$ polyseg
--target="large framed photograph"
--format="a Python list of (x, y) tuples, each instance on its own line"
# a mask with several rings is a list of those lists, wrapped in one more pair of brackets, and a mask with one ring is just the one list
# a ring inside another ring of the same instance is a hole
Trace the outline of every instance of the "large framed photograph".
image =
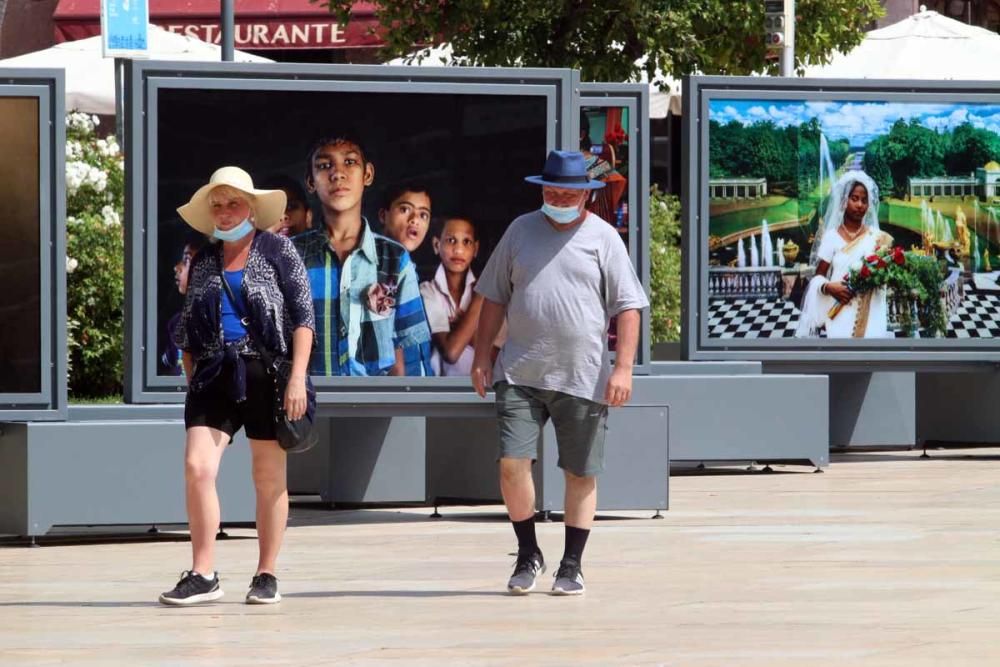
[(901, 363), (943, 361), (978, 363), (1000, 357), (1000, 88), (994, 84), (843, 81), (755, 78), (692, 77), (686, 84), (685, 149), (690, 167), (684, 193), (688, 240), (685, 255), (685, 349), (690, 359), (753, 359), (777, 361), (868, 362)]
[[(202, 65), (133, 62), (128, 79), (132, 91), (128, 139), (131, 236), (129, 243), (130, 362), (126, 373), (127, 399), (136, 402), (182, 401), (184, 385), (175, 331), (186, 292), (190, 259), (212, 241), (183, 222), (176, 210), (222, 165), (236, 165), (248, 171), (258, 188), (283, 190), (287, 199), (286, 217), (271, 231), (290, 236), (306, 263), (317, 322), (317, 335), (309, 370), (321, 393), (399, 388), (438, 391), (468, 390), (472, 348), (450, 349), (449, 328), (458, 329), (472, 297), (475, 280), (511, 220), (540, 206), (540, 192), (523, 178), (539, 171), (549, 149), (575, 145), (574, 73), (567, 70), (478, 70), (455, 68), (397, 68), (377, 66)], [(340, 158), (359, 161), (365, 173), (360, 208), (364, 236), (375, 240), (373, 255), (399, 269), (393, 276), (379, 269), (378, 294), (361, 274), (343, 278), (311, 241), (332, 223), (332, 195), (323, 185), (325, 170)], [(405, 372), (397, 377), (386, 361), (381, 338), (426, 319), (429, 336), (404, 348)]]
[[(581, 87), (579, 123), (580, 127), (579, 148), (585, 157), (591, 178), (605, 182), (605, 187), (592, 193), (587, 205), (588, 209), (614, 226), (626, 246), (644, 288), (649, 292), (648, 238), (649, 212), (649, 87), (643, 84), (585, 83)], [(639, 345), (634, 373), (648, 374), (650, 359), (649, 311), (643, 309)], [(616, 328), (613, 320), (609, 332), (609, 347), (614, 353), (616, 342)]]
[(0, 183), (0, 285), (0, 312), (5, 326), (0, 327), (0, 420), (40, 420), (65, 418), (66, 408), (65, 226), (64, 217), (64, 154), (65, 134), (62, 72), (44, 70), (0, 70)]

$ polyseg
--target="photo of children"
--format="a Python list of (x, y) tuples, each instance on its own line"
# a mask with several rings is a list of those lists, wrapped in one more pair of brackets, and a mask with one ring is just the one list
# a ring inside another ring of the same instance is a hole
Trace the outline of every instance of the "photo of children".
[[(434, 211), (461, 212), (474, 220), (478, 254), (472, 253), (466, 269), (473, 278), (486, 262), (511, 220), (537, 204), (537, 195), (519, 176), (537, 168), (537, 157), (549, 148), (549, 100), (541, 95), (511, 96), (373, 92), (163, 89), (158, 97), (156, 138), (158, 223), (157, 350), (171, 357), (165, 348), (167, 323), (176, 314), (177, 294), (174, 271), (185, 230), (172, 211), (222, 162), (242, 165), (252, 173), (269, 174), (261, 186), (285, 191), (288, 201), (286, 217), (273, 232), (289, 234), (308, 268), (318, 331), (309, 369), (313, 377), (433, 376), (435, 372), (433, 337), (419, 282), (433, 280), (442, 261), (428, 238)], [(160, 376), (172, 375), (170, 366), (158, 363)], [(453, 371), (447, 357), (442, 357), (438, 369)], [(259, 118), (281, 118), (280, 122), (260, 123)], [(468, 310), (457, 299), (457, 311)], [(238, 139), (253, 135), (253, 142)]]
[(0, 283), (5, 287), (0, 292), (0, 314), (5, 324), (0, 329), (0, 393), (32, 393), (41, 391), (42, 376), (41, 355), (42, 292), (40, 246), (42, 221), (39, 204), (40, 147), (39, 142), (38, 100), (34, 98), (0, 97), (0, 219)]
[[(397, 183), (388, 187), (382, 197), (382, 205), (378, 213), (383, 235), (401, 244), (410, 255), (411, 260), (415, 260), (415, 254), (425, 240), (431, 220), (431, 200), (429, 188), (424, 184), (414, 181)], [(414, 345), (403, 347), (404, 374), (408, 376), (425, 376), (440, 375), (439, 371), (435, 372), (431, 359), (432, 355), (430, 340)]]
[(1000, 105), (885, 101), (840, 101), (712, 99), (709, 108), (708, 335), (713, 338), (994, 338), (1000, 336), (1000, 287), (994, 267), (1000, 246)]
[(268, 231), (285, 236), (294, 236), (304, 233), (312, 228), (313, 215), (303, 185), (295, 179), (282, 175), (274, 175), (262, 183), (262, 189), (281, 190), (286, 194), (286, 208), (284, 216)]
[[(187, 293), (190, 264), (195, 255), (207, 244), (208, 240), (205, 236), (192, 230), (187, 235), (179, 258), (174, 267), (174, 274), (177, 292), (183, 302), (183, 298)], [(176, 345), (174, 341), (174, 334), (181, 317), (181, 307), (167, 322), (165, 340), (159, 356), (160, 374), (173, 375), (183, 375), (182, 352)]]
[(475, 226), (470, 219), (462, 217), (445, 218), (433, 239), (434, 252), (441, 258), (432, 280), (421, 282), (420, 287), (433, 340), (432, 366), (436, 375), (453, 376), (469, 376), (474, 355), (473, 341), (483, 298), (472, 291), (477, 279), (470, 266), (480, 250)]
[(308, 271), (316, 315), (316, 348), (311, 358), (310, 371), (312, 375), (337, 375), (368, 376), (406, 374), (405, 350), (429, 343), (430, 337), (414, 266), (404, 246), (373, 231), (361, 213), (364, 191), (374, 182), (375, 166), (366, 156), (361, 140), (350, 132), (318, 140), (308, 155), (307, 189), (318, 198), (322, 211), (322, 225), (292, 239)]

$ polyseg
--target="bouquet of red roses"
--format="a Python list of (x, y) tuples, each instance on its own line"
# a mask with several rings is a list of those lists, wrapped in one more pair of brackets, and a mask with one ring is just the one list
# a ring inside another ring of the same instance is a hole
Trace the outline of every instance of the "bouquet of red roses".
[[(876, 289), (894, 284), (900, 276), (900, 272), (905, 271), (906, 257), (904, 250), (899, 246), (878, 248), (875, 252), (856, 263), (841, 280), (854, 295), (860, 295)], [(828, 318), (833, 319), (841, 311), (845, 304), (838, 301), (828, 312)]]

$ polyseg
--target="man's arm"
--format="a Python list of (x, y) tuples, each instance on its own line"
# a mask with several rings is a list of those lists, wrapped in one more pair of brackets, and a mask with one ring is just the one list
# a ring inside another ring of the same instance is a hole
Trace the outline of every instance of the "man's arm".
[(617, 315), (617, 342), (615, 367), (609, 379), (605, 394), (605, 399), (610, 407), (619, 407), (630, 401), (632, 390), (632, 371), (638, 343), (640, 319), (640, 314), (639, 310), (632, 309), (623, 311)]
[(481, 310), (476, 334), (475, 353), (471, 374), (472, 382), (476, 391), (481, 397), (485, 397), (486, 389), (492, 385), (492, 363), (491, 354), (493, 343), (499, 332), (506, 314), (506, 306), (484, 298)]

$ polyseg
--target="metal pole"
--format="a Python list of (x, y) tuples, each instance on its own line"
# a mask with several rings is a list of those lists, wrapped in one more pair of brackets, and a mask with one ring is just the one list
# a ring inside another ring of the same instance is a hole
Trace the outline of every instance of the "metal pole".
[(234, 60), (234, 4), (233, 0), (221, 0), (221, 39), (222, 61), (231, 62)]
[(784, 77), (794, 77), (795, 61), (794, 49), (795, 45), (795, 0), (785, 0), (785, 41), (782, 49), (781, 58), (781, 75)]
[(124, 113), (124, 77), (125, 59), (121, 58), (114, 58), (115, 91), (116, 138), (119, 146), (124, 148), (124, 128), (125, 122)]

